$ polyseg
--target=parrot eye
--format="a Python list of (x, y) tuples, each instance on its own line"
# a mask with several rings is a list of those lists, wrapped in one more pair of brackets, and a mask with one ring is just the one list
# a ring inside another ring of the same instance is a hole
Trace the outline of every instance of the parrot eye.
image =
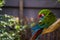
[(43, 16), (44, 16), (44, 14), (40, 14)]
[(42, 18), (46, 15), (43, 14), (41, 14), (37, 16), (39, 17), (37, 18)]
[(44, 15), (44, 14), (40, 14), (39, 17), (45, 16)]

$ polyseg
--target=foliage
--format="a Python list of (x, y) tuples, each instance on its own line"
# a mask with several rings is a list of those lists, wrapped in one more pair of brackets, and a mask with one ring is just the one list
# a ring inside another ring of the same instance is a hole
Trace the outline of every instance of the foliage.
[(1, 8), (4, 4), (4, 0), (0, 0), (0, 6)]
[(60, 2), (60, 0), (56, 0), (59, 2)]
[(0, 15), (0, 39), (3, 40), (17, 40), (15, 39), (20, 40), (20, 35), (19, 34), (20, 30), (20, 26), (18, 21), (17, 18), (9, 15), (4, 14), (6, 15)]

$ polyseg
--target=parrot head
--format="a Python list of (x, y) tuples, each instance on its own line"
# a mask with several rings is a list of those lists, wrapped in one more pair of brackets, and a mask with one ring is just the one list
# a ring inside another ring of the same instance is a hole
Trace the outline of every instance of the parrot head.
[(38, 19), (39, 19), (38, 23), (41, 28), (44, 28), (45, 26), (45, 28), (50, 26), (52, 23), (56, 21), (56, 17), (55, 16), (51, 11), (47, 9), (42, 9), (44, 10), (39, 11), (38, 15)]

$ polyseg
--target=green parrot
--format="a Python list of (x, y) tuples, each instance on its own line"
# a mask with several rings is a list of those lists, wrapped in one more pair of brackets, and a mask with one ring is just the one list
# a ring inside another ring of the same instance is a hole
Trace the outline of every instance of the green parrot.
[(56, 16), (48, 9), (41, 9), (43, 10), (39, 11), (38, 16), (38, 22), (35, 26), (31, 28), (32, 30), (32, 35), (33, 35), (31, 39), (32, 40), (36, 40), (34, 39), (38, 40), (37, 37), (38, 39), (38, 35), (40, 35), (45, 28), (47, 28), (56, 21)]
[[(40, 25), (39, 23), (40, 27), (42, 25), (46, 25), (45, 28), (47, 28), (53, 23), (56, 21), (56, 17), (51, 11), (47, 9), (44, 9), (40, 11), (38, 15), (39, 17), (39, 21)], [(42, 28), (44, 28), (43, 26)]]

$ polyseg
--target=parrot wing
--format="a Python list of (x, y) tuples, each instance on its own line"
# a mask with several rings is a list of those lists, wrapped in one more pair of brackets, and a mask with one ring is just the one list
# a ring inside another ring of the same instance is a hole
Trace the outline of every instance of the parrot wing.
[(43, 34), (49, 33), (54, 31), (60, 27), (60, 19), (59, 19), (47, 28), (44, 29), (42, 33)]
[(39, 30), (32, 36), (30, 40), (35, 40), (38, 36), (41, 32), (42, 34), (42, 30), (44, 29), (41, 29)]

